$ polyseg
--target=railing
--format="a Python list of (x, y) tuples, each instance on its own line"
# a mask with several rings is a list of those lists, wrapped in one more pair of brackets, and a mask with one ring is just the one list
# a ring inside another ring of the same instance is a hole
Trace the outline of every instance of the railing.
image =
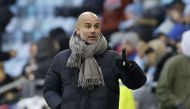
[(36, 87), (37, 86), (43, 86), (44, 80), (42, 79), (34, 80), (30, 80), (24, 77), (20, 77), (19, 79), (15, 81), (1, 87), (0, 88), (0, 94), (4, 94), (3, 93), (10, 90), (21, 86), (22, 88), (22, 95), (25, 97), (29, 97), (35, 95)]

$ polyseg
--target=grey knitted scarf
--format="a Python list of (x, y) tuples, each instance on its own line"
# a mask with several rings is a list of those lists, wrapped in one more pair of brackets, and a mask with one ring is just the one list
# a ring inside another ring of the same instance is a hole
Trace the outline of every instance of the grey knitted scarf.
[(104, 85), (104, 81), (101, 68), (98, 65), (94, 57), (92, 56), (95, 54), (100, 54), (104, 52), (107, 48), (107, 42), (105, 38), (101, 33), (100, 36), (96, 43), (88, 45), (77, 36), (74, 34), (71, 38), (69, 43), (71, 51), (71, 54), (67, 62), (67, 67), (74, 68), (78, 68), (80, 69), (78, 81), (78, 87), (87, 88), (87, 89), (94, 86), (99, 85)]

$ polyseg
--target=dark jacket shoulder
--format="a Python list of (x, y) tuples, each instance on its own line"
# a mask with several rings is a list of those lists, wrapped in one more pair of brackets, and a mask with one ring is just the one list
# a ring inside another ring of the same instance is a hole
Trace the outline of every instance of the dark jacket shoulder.
[(59, 63), (59, 61), (63, 62), (67, 61), (71, 53), (71, 50), (69, 49), (65, 49), (67, 50), (64, 50), (60, 52), (57, 54), (56, 55), (54, 58), (54, 60), (58, 61)]

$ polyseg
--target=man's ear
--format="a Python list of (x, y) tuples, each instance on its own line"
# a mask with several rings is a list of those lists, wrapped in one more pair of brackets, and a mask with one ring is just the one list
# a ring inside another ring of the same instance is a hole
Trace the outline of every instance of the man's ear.
[(79, 36), (80, 33), (80, 31), (79, 33), (80, 29), (78, 25), (76, 27), (76, 32)]

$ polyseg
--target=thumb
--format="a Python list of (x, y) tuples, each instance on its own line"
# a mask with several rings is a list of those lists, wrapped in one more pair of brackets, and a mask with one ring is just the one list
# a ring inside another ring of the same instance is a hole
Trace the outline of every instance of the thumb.
[(122, 51), (122, 57), (124, 60), (128, 60), (126, 58), (126, 48), (123, 48)]

